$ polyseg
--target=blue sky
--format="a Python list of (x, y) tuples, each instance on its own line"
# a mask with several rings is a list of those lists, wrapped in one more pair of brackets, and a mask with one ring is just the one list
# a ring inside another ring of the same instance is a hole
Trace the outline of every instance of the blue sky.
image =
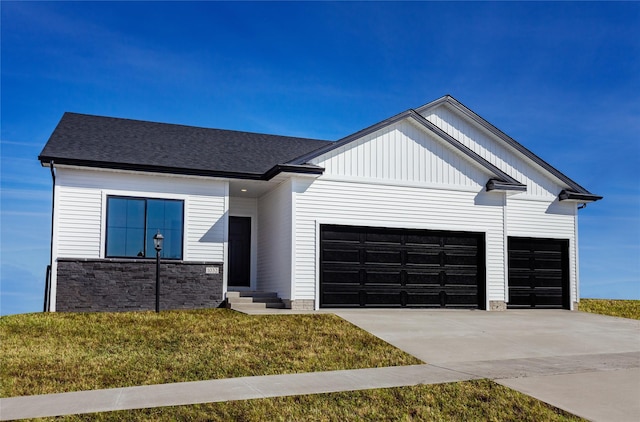
[(579, 212), (580, 271), (582, 297), (640, 298), (640, 8), (640, 3), (381, 3), (366, 3), (76, 2), (1, 2), (1, 68), (0, 315), (41, 311), (45, 271), (49, 258), (51, 182), (48, 169), (40, 167), (37, 157), (64, 111), (334, 140), (410, 108), (450, 94), (604, 200), (588, 206)]

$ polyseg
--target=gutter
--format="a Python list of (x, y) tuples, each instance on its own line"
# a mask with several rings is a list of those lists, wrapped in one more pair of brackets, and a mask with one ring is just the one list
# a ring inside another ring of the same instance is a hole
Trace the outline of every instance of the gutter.
[(55, 205), (55, 190), (56, 182), (55, 165), (54, 160), (50, 160), (49, 164), (52, 180), (52, 200), (51, 223), (50, 250), (50, 262), (47, 271), (47, 276), (45, 282), (44, 301), (43, 308), (43, 312), (47, 312), (50, 311), (51, 299), (51, 282), (53, 258), (54, 217)]

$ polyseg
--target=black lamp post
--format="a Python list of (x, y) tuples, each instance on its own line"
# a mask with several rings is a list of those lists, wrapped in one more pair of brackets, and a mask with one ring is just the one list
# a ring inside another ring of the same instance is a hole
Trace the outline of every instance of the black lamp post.
[(160, 304), (159, 297), (160, 299), (160, 251), (162, 250), (162, 246), (164, 238), (158, 229), (158, 232), (154, 235), (153, 239), (154, 243), (154, 247), (156, 251), (156, 299), (155, 308), (157, 314), (159, 312)]

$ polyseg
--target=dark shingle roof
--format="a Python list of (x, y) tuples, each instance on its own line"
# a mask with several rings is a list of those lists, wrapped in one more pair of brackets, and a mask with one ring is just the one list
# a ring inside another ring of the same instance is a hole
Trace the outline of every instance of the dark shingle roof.
[(44, 164), (53, 160), (57, 163), (112, 168), (221, 176), (258, 178), (278, 164), (283, 164), (326, 145), (328, 141), (178, 125), (72, 113), (67, 112), (63, 116), (38, 158)]

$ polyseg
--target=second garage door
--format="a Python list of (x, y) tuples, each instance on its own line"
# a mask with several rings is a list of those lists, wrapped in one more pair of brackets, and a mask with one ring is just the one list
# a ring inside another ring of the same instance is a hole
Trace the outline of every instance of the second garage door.
[(320, 305), (325, 307), (425, 307), (484, 308), (485, 279), (484, 234), (480, 233), (380, 228), (354, 226), (322, 225), (320, 229)]
[(510, 237), (508, 241), (509, 259), (509, 308), (560, 308), (569, 309), (570, 302), (569, 287), (569, 240)]

